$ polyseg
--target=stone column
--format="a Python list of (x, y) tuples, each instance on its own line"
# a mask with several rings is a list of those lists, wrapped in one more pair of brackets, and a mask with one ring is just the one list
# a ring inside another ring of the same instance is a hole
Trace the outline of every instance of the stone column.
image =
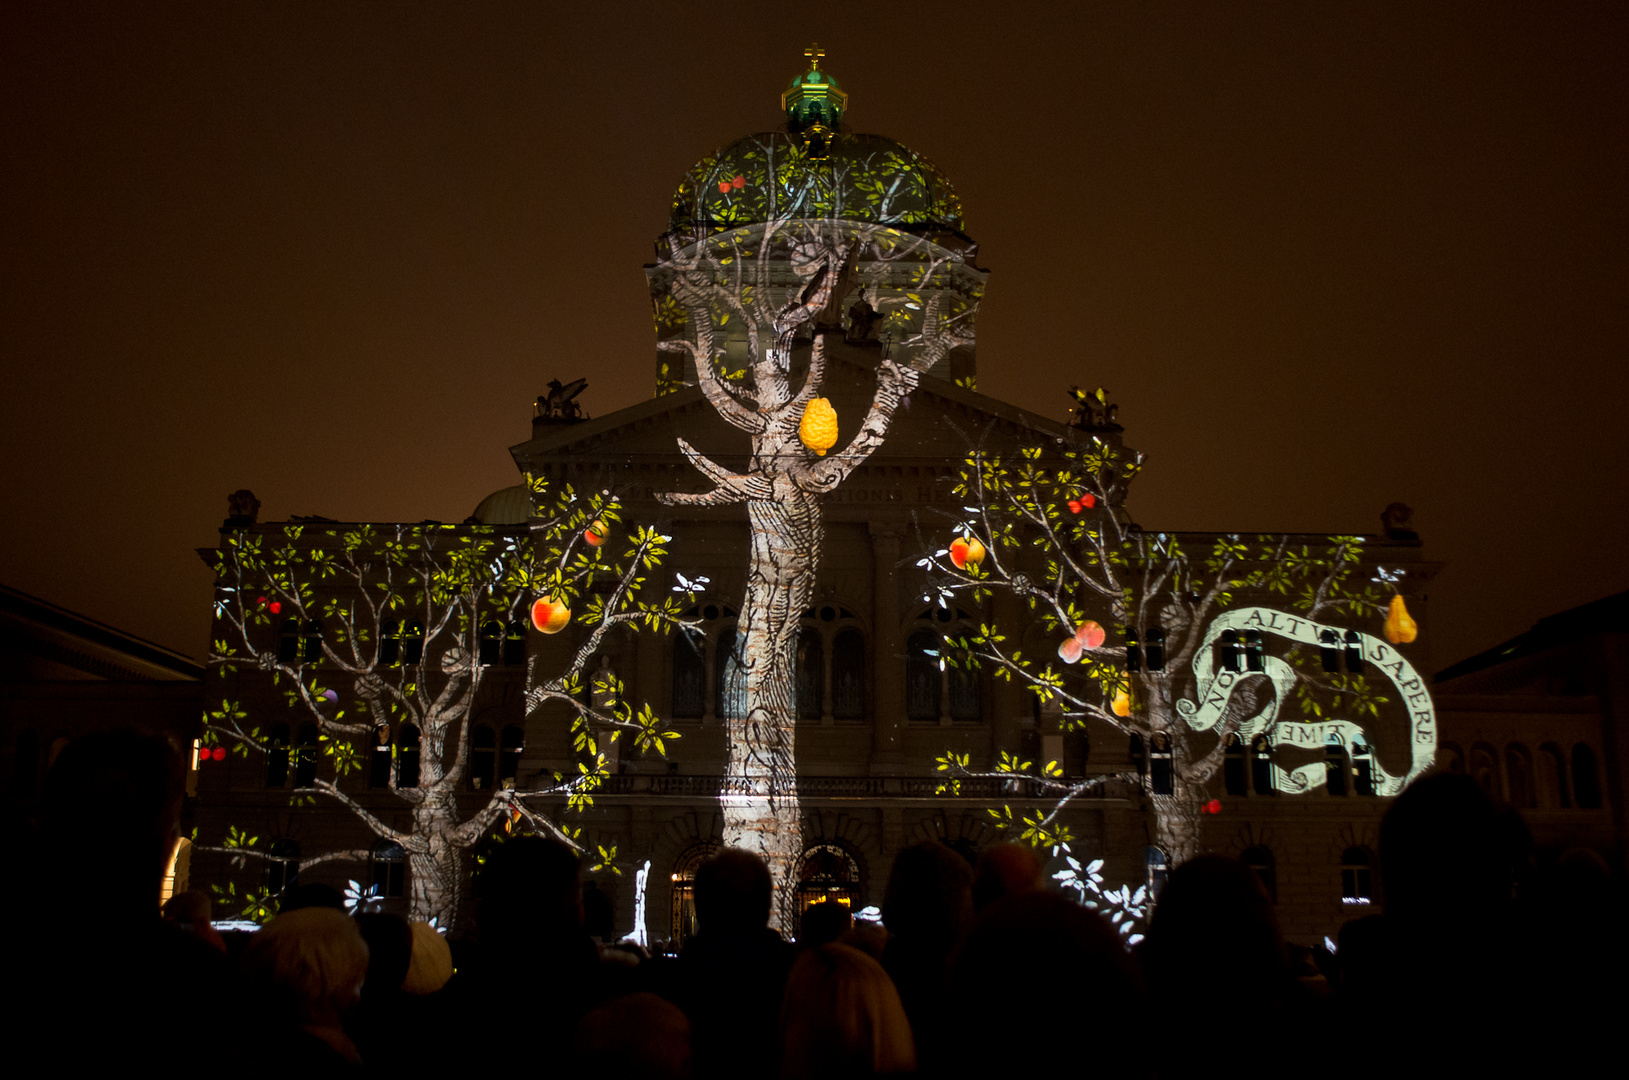
[(902, 733), (905, 722), (904, 681), (904, 660), (899, 638), (900, 630), (898, 567), (903, 529), (898, 523), (875, 521), (869, 523), (873, 559), (871, 678), (873, 690), (868, 710), (874, 729), (874, 742), (871, 770), (873, 775), (893, 775), (902, 771), (904, 762)]

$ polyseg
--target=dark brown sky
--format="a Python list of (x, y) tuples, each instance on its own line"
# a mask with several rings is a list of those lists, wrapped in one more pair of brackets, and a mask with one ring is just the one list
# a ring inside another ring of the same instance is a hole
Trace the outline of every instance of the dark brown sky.
[(254, 488), (271, 518), (316, 512), (347, 520), (461, 520), (487, 492), (515, 481), (506, 447), (528, 436), (530, 402), (550, 377), (591, 377), (584, 403), (597, 416), (651, 393), (652, 332), (641, 271), (684, 169), (720, 144), (778, 123), (777, 96), (816, 37), (851, 98), (852, 127), (892, 135), (939, 163), (957, 185), (992, 279), (980, 326), (981, 390), (1058, 417), (1070, 383), (1107, 384), (1150, 467), (1134, 491), (1133, 513), (1146, 527), (1371, 532), (1387, 502), (1412, 503), (1431, 555), (1450, 564), (1432, 594), (1432, 661), (1439, 667), (1521, 631), (1539, 616), (1628, 587), (1625, 408), (1629, 4), (1084, 4), (1069, 16), (999, 4), (702, 5), (8, 4), (0, 18), (4, 275), (0, 580), (196, 655), (207, 641), (211, 580), (191, 549), (213, 543), (228, 491)]

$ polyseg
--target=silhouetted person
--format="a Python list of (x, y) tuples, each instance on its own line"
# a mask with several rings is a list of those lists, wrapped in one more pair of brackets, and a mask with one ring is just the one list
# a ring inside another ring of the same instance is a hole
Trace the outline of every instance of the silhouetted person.
[(849, 908), (835, 901), (829, 900), (810, 905), (802, 914), (797, 942), (798, 948), (807, 948), (836, 942), (853, 927), (853, 919)]
[[(460, 969), (442, 993), (447, 1009), (446, 1030), (462, 1032), (482, 1031), (489, 1026), (494, 1012), (526, 1018), (526, 1037), (503, 1037), (482, 1042), (482, 1068), (496, 1072), (534, 1072), (538, 1061), (567, 1057), (579, 1019), (611, 994), (597, 950), (583, 928), (578, 856), (560, 842), (530, 836), (510, 840), (494, 848), (475, 880), (478, 946), (460, 960)], [(445, 1064), (455, 1068), (467, 1064), (462, 1040)]]
[(1041, 889), (1043, 866), (1033, 847), (1023, 843), (1002, 843), (991, 846), (981, 854), (974, 868), (972, 895), (975, 913), (980, 913), (1001, 898)]
[(362, 1060), (356, 1044), (342, 1026), (344, 1018), (358, 1003), (369, 966), (369, 950), (356, 923), (342, 912), (319, 906), (279, 914), (251, 938), (239, 967), (250, 1007), (241, 1037), (251, 1060), (270, 1076), (344, 1076), (359, 1074)]
[(891, 934), (881, 961), (897, 988), (913, 1028), (920, 1063), (925, 1072), (934, 1070), (947, 1052), (952, 1052), (952, 1034), (960, 1027), (957, 1012), (947, 1001), (949, 959), (973, 920), (972, 871), (966, 860), (947, 846), (930, 840), (901, 850), (892, 867), (882, 907), (883, 924)]
[(197, 890), (188, 890), (176, 894), (164, 903), (161, 913), (164, 920), (199, 938), (224, 955), (227, 950), (223, 939), (212, 923), (212, 903), (206, 894)]
[(768, 866), (757, 856), (741, 849), (726, 849), (699, 866), (693, 886), (698, 933), (686, 943), (677, 967), (680, 1002), (691, 1022), (695, 1074), (697, 1078), (739, 1077), (759, 1079), (775, 1075), (778, 1067), (778, 1023), (781, 999), (794, 950), (768, 925), (773, 889)]
[[(984, 912), (965, 938), (952, 969), (952, 1001), (964, 1004), (949, 1056), (923, 1072), (933, 1077), (978, 1078), (1068, 1075), (1144, 1078), (1164, 1039), (1150, 1045), (1145, 1007), (1132, 966), (1115, 931), (1102, 917), (1057, 894), (1035, 891), (1001, 899)], [(1172, 1024), (1189, 1022), (1190, 1010), (1169, 1018)]]
[(228, 1001), (225, 957), (204, 940), (160, 918), (160, 891), (167, 865), (178, 842), (184, 779), (184, 756), (165, 739), (122, 730), (85, 735), (62, 749), (45, 780), (33, 867), (24, 877), (34, 891), (26, 922), (10, 924), (15, 949), (6, 1019), (33, 1046), (48, 1050), (58, 1070), (81, 1075), (174, 1062), (176, 1032), (182, 1024), (197, 1034), (193, 1049), (202, 1054), (220, 1053)]
[(795, 962), (788, 979), (780, 1020), (782, 1044), (780, 1077), (784, 1080), (843, 1080), (904, 1075), (915, 1071), (916, 1055), (911, 1027), (895, 987), (879, 963), (859, 950), (839, 943), (806, 948)]
[[(1490, 798), (1472, 778), (1459, 774), (1433, 774), (1411, 784), (1388, 809), (1380, 830), (1380, 862), (1385, 913), (1346, 924), (1340, 935), (1340, 1007), (1371, 1035), (1380, 1058), (1408, 1052), (1421, 1069), (1441, 1067), (1508, 1074), (1526, 1066), (1520, 1044), (1504, 1035), (1525, 1026), (1539, 944), (1523, 933), (1512, 902), (1518, 870), (1526, 863), (1530, 842), (1518, 814)], [(1461, 1040), (1421, 1039), (1420, 1023), (1437, 1030), (1481, 1033)]]
[(1271, 900), (1256, 873), (1239, 860), (1219, 855), (1200, 855), (1176, 868), (1161, 892), (1145, 940), (1138, 949), (1153, 1015), (1183, 1019), (1162, 1029), (1155, 1069), (1162, 1075), (1179, 1078), (1209, 1071), (1219, 1052), (1236, 1042), (1238, 1017), (1231, 1009), (1215, 1007), (1218, 1001), (1250, 1002), (1249, 1009), (1274, 1018), (1274, 1045), (1291, 1059), (1301, 1059), (1291, 1048), (1306, 1049), (1316, 1024), (1315, 999), (1293, 977)]
[(412, 930), (406, 919), (394, 914), (364, 913), (355, 916), (355, 922), (369, 949), (369, 962), (360, 1000), (345, 1018), (345, 1028), (355, 1043), (370, 1072), (379, 1075), (392, 1075), (416, 1062), (411, 1035), (417, 1016), (410, 1013), (410, 1005), (403, 987), (411, 959), (413, 940)]

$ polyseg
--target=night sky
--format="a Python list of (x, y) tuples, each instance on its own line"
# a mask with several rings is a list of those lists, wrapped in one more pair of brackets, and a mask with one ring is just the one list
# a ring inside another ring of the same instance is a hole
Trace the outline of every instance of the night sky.
[(211, 576), (192, 549), (214, 544), (230, 491), (253, 488), (268, 519), (318, 513), (345, 520), (462, 520), (488, 492), (517, 481), (507, 447), (529, 437), (530, 403), (550, 378), (591, 378), (581, 404), (600, 416), (652, 393), (654, 343), (643, 273), (683, 172), (722, 143), (779, 124), (778, 96), (816, 38), (851, 99), (850, 126), (895, 137), (939, 164), (958, 189), (991, 282), (980, 320), (980, 390), (1061, 420), (1070, 384), (1107, 385), (1149, 467), (1133, 489), (1132, 514), (1149, 529), (1375, 531), (1386, 503), (1409, 502), (1430, 556), (1449, 564), (1431, 592), (1430, 663), (1440, 668), (1522, 631), (1539, 617), (1629, 587), (1624, 365), (1629, 315), (1629, 4), (1125, 3), (1055, 13), (1003, 4), (6, 4), (0, 18), (4, 276), (0, 581), (196, 656), (207, 647)]

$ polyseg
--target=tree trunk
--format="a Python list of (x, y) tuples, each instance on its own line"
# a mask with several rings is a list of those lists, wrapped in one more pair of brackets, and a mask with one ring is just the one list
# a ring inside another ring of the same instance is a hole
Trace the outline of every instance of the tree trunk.
[(823, 528), (818, 498), (799, 489), (783, 472), (772, 476), (774, 498), (748, 500), (752, 550), (743, 613), (737, 627), (738, 677), (744, 680), (746, 716), (726, 719), (729, 755), (722, 799), (725, 844), (757, 852), (768, 862), (776, 888), (771, 924), (787, 933), (796, 930), (796, 889), (792, 876), (802, 848), (795, 751), (795, 654), (801, 619), (812, 598)]
[(459, 825), (454, 801), (449, 797), (444, 799), (431, 799), (414, 810), (414, 834), (407, 845), (410, 904), (409, 920), (416, 921), (438, 920), (438, 927), (452, 929), (457, 918), (462, 874), (462, 851), (450, 838)]
[(1154, 841), (1166, 854), (1168, 867), (1174, 869), (1200, 853), (1200, 794), (1179, 778), (1175, 778), (1171, 795), (1150, 794), (1155, 817)]

